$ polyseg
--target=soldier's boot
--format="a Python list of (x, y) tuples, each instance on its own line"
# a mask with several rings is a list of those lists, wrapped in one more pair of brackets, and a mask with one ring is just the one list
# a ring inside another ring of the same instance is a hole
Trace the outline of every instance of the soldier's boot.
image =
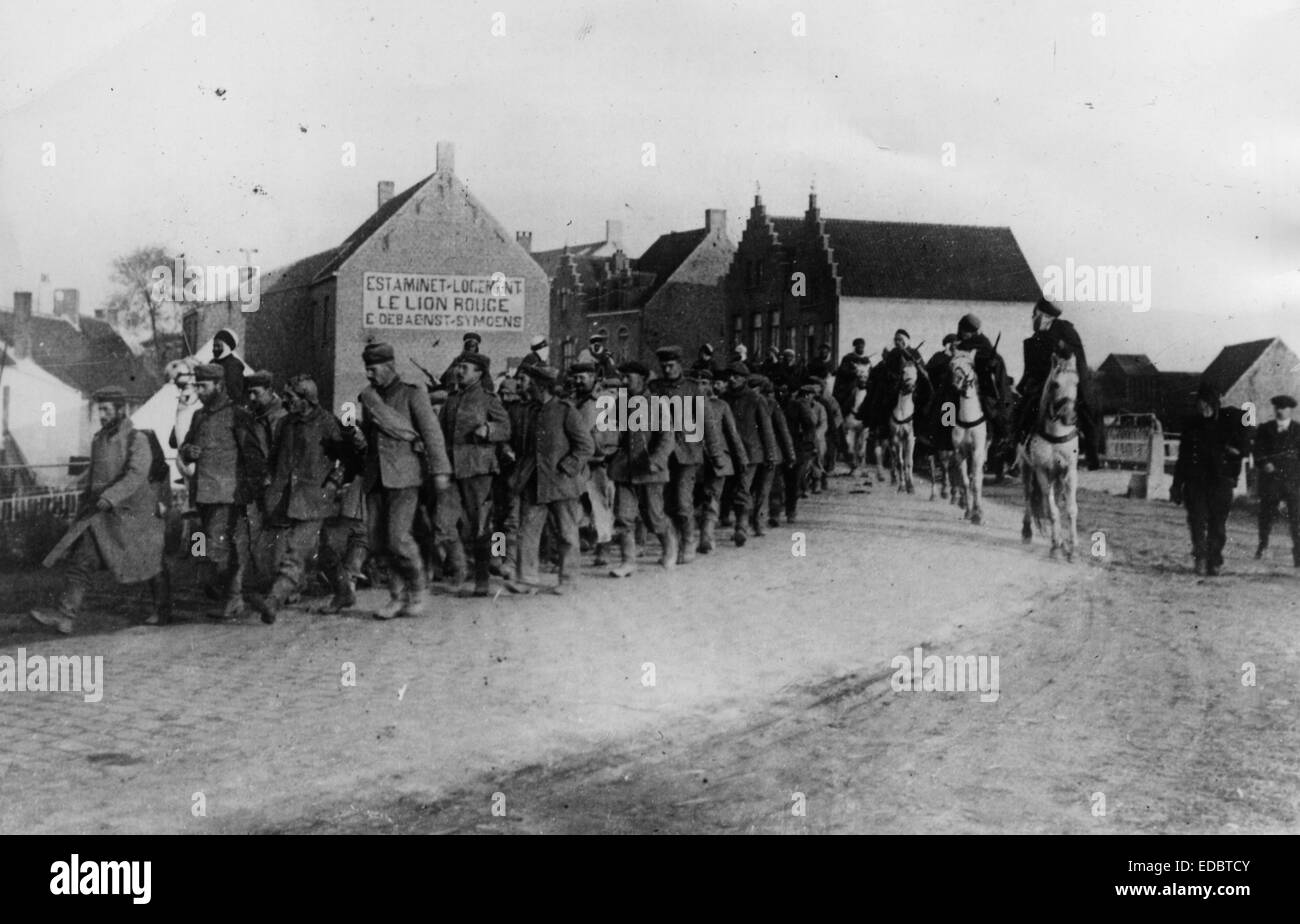
[(295, 582), (282, 576), (277, 576), (268, 594), (264, 597), (258, 594), (249, 594), (248, 599), (250, 604), (260, 615), (262, 622), (269, 625), (276, 622), (279, 612), (295, 589)]
[(606, 566), (609, 562), (606, 556), (609, 543), (598, 541), (595, 546), (595, 551), (593, 565), (600, 567)]
[(708, 554), (715, 548), (715, 529), (718, 519), (716, 515), (706, 512), (701, 525), (700, 538), (697, 551), (702, 554)]
[(738, 510), (735, 517), (735, 527), (732, 538), (735, 546), (740, 547), (744, 546), (748, 538), (747, 527), (747, 518), (743, 510)]
[(85, 592), (85, 587), (78, 584), (72, 584), (63, 593), (56, 609), (33, 609), (28, 613), (31, 618), (42, 625), (55, 629), (59, 634), (68, 635), (72, 634)]
[(750, 517), (750, 529), (754, 537), (762, 537), (765, 533), (762, 523), (763, 518), (760, 514), (756, 513)]
[(677, 536), (670, 523), (664, 531), (657, 535), (661, 544), (662, 552), (659, 564), (666, 569), (671, 570), (676, 566), (679, 552)]
[(474, 570), (474, 587), (471, 595), (477, 597), (488, 597), (491, 592), (490, 586), (491, 560), (487, 550), (483, 550), (476, 558)]
[(454, 587), (459, 587), (468, 579), (469, 573), (468, 561), (463, 543), (457, 539), (447, 544), (447, 560), (448, 582)]
[(417, 578), (409, 583), (398, 615), (405, 617), (420, 617), (428, 615), (427, 600), (427, 593), (422, 578)]
[(243, 593), (245, 567), (244, 562), (240, 562), (229, 570), (226, 585), (227, 591), (225, 599), (225, 604), (219, 618), (224, 621), (231, 621), (243, 618), (246, 614), (247, 609)]
[(366, 549), (349, 549), (344, 560), (338, 564), (331, 581), (334, 593), (330, 601), (321, 609), (321, 613), (336, 614), (356, 606), (356, 577), (365, 567)]
[(374, 619), (387, 620), (395, 618), (401, 614), (405, 605), (405, 580), (393, 570), (389, 580), (389, 589), (390, 597), (389, 602), (374, 613)]
[(610, 569), (609, 576), (617, 578), (623, 578), (632, 575), (636, 569), (637, 545), (634, 531), (629, 529), (624, 531), (619, 538), (619, 545), (622, 559), (621, 564)]
[(687, 564), (692, 563), (696, 555), (698, 539), (695, 526), (693, 513), (681, 518), (680, 517), (679, 551), (677, 560), (678, 564)]
[(1201, 557), (1196, 557), (1194, 561), (1194, 573), (1201, 576), (1205, 575), (1207, 570), (1206, 565), (1206, 560)]
[(173, 617), (172, 605), (171, 576), (166, 564), (158, 576), (150, 580), (150, 588), (154, 611), (144, 621), (146, 625), (155, 626), (169, 625)]

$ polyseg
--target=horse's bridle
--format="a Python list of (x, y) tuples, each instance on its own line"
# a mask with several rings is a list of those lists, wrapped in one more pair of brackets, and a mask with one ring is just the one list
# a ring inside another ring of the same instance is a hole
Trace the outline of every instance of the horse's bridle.
[[(973, 366), (972, 368), (972, 374), (968, 376), (963, 376), (964, 380), (963, 384), (957, 387), (958, 395), (963, 398), (969, 397), (969, 393), (972, 387), (978, 386), (978, 379), (973, 373)], [(961, 421), (959, 415), (955, 422), (955, 426), (962, 429), (971, 429), (985, 422), (987, 416), (982, 414), (975, 421), (967, 423)]]
[(1069, 430), (1066, 434), (1058, 436), (1052, 436), (1046, 433), (1045, 424), (1049, 422), (1061, 423), (1061, 409), (1075, 401), (1067, 398), (1057, 402), (1052, 406), (1049, 414), (1045, 415), (1036, 432), (1037, 436), (1052, 444), (1061, 444), (1076, 438), (1078, 434), (1078, 424), (1069, 424)]

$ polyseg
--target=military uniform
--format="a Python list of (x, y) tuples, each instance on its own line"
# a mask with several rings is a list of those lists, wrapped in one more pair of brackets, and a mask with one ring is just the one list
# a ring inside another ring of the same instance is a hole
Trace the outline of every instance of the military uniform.
[(669, 459), (675, 446), (675, 434), (670, 430), (647, 431), (624, 429), (617, 432), (618, 444), (608, 463), (608, 475), (615, 485), (614, 528), (619, 537), (622, 565), (610, 571), (612, 576), (625, 577), (634, 572), (637, 553), (635, 522), (639, 514), (649, 531), (659, 538), (662, 550), (661, 564), (668, 569), (675, 566), (678, 554), (676, 534), (664, 510), (664, 488), (669, 480)]
[(818, 453), (817, 429), (824, 412), (812, 389), (808, 387), (788, 399), (784, 409), (796, 457), (796, 463), (786, 467), (784, 489), (786, 521), (790, 523), (796, 522), (797, 504)]
[[(1079, 380), (1076, 404), (1076, 412), (1081, 439), (1080, 444), (1091, 469), (1099, 466), (1096, 429), (1089, 400), (1090, 388), (1090, 372), (1081, 339), (1071, 323), (1053, 315), (1054, 320), (1047, 329), (1037, 331), (1023, 342), (1024, 373), (1017, 389), (1020, 396), (1020, 404), (1017, 416), (1017, 440), (1023, 440), (1033, 428), (1041, 399), (1042, 390), (1050, 374), (1054, 355), (1067, 349), (1075, 356)], [(1050, 303), (1040, 302), (1040, 306)]]
[[(1269, 420), (1259, 427), (1254, 443), (1254, 456), (1258, 474), (1259, 512), (1258, 517), (1259, 555), (1268, 547), (1272, 522), (1277, 512), (1278, 502), (1286, 503), (1292, 544), (1293, 563), (1300, 568), (1300, 422), (1289, 419), (1284, 427), (1278, 420)], [(1294, 399), (1286, 398), (1280, 406), (1294, 406)]]
[(707, 554), (714, 549), (715, 529), (721, 517), (723, 493), (728, 479), (749, 464), (748, 455), (736, 425), (735, 417), (729, 404), (720, 397), (711, 394), (705, 401), (705, 457), (700, 475), (702, 518), (699, 540), (698, 551)]
[[(676, 442), (670, 461), (670, 479), (666, 502), (669, 514), (675, 521), (679, 534), (679, 563), (690, 563), (696, 553), (697, 537), (694, 510), (695, 485), (699, 468), (704, 459), (703, 441), (690, 441), (680, 437)], [(673, 380), (661, 378), (649, 383), (651, 395), (671, 398), (676, 397), (682, 402), (692, 402), (698, 398), (706, 400), (708, 396), (700, 386), (683, 376)], [(680, 350), (659, 351), (660, 357), (672, 356), (680, 362)], [(675, 422), (675, 432), (681, 436), (680, 422)], [(707, 432), (707, 419), (704, 424)]]
[[(737, 546), (744, 546), (751, 526), (750, 519), (756, 508), (751, 494), (757, 477), (768, 477), (778, 452), (767, 406), (759, 394), (746, 384), (737, 389), (728, 389), (722, 396), (731, 409), (741, 441), (745, 449), (748, 464), (737, 468), (726, 489), (734, 517), (733, 540)], [(728, 370), (730, 375), (743, 374), (748, 380), (748, 369), (738, 364)]]

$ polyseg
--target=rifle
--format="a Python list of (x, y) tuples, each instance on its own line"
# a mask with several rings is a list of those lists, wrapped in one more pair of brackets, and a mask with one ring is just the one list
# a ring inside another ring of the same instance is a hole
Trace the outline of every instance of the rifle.
[(428, 369), (423, 366), (413, 358), (411, 360), (425, 376), (428, 382), (428, 388), (431, 390), (440, 386), (440, 382)]
[(42, 562), (42, 567), (47, 568), (53, 567), (76, 541), (90, 527), (92, 523), (99, 515), (99, 511), (91, 509), (92, 511), (76, 520)]

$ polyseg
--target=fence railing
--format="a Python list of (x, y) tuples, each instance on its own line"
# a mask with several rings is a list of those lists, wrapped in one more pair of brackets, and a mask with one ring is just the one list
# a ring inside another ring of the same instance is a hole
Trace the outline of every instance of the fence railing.
[(82, 489), (74, 489), (52, 492), (17, 496), (0, 499), (0, 523), (12, 523), (28, 519), (40, 514), (51, 514), (57, 517), (68, 518), (75, 516), (82, 493)]

